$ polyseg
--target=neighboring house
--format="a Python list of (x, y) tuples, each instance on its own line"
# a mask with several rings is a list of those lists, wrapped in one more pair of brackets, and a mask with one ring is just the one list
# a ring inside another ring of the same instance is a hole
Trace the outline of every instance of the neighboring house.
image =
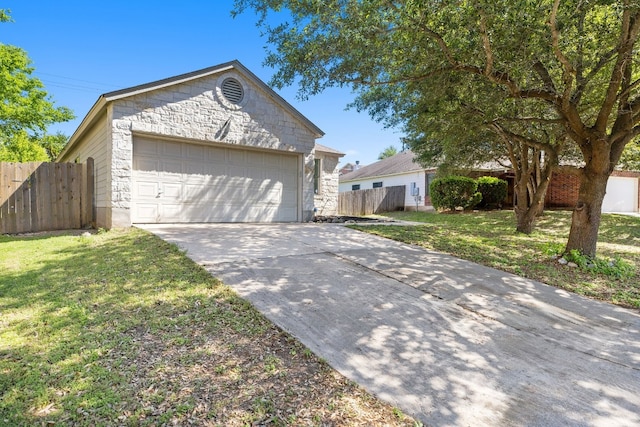
[(402, 185), (406, 185), (405, 200), (405, 210), (416, 210), (430, 205), (428, 188), (431, 181), (435, 176), (436, 168), (425, 168), (414, 161), (414, 154), (409, 150), (405, 150), (394, 155), (340, 176), (339, 191), (341, 192)]
[(338, 174), (343, 175), (352, 172), (355, 170), (359, 169), (360, 167), (359, 161), (356, 161), (354, 165), (353, 163), (348, 163), (341, 167)]
[[(339, 192), (363, 189), (401, 185), (406, 185), (405, 210), (423, 209), (431, 205), (428, 190), (429, 185), (435, 176), (436, 168), (424, 168), (414, 161), (414, 155), (409, 149), (395, 155), (341, 176), (340, 177)], [(602, 212), (640, 212), (640, 172), (614, 171), (609, 179)], [(546, 195), (545, 207), (572, 208), (577, 202), (579, 184), (578, 176), (564, 173), (554, 173)], [(497, 164), (486, 164), (474, 171), (473, 176), (490, 175), (505, 179), (509, 184), (509, 194), (505, 205), (513, 205), (513, 172)], [(412, 196), (417, 192), (422, 197), (416, 204), (416, 197)]]
[(95, 164), (95, 194), (96, 222), (98, 227), (127, 227), (137, 223), (245, 222), (298, 222), (311, 220), (316, 204), (320, 201), (329, 209), (337, 204), (337, 166), (341, 153), (315, 144), (315, 140), (323, 136), (323, 132), (240, 63), (233, 61), (213, 67), (101, 95), (71, 138), (57, 161), (81, 161), (93, 157)]
[[(606, 193), (603, 201), (602, 212), (640, 212), (640, 172), (615, 170), (608, 179)], [(573, 207), (578, 202), (579, 178), (576, 174), (557, 173), (553, 175), (545, 199), (545, 205), (549, 207)]]

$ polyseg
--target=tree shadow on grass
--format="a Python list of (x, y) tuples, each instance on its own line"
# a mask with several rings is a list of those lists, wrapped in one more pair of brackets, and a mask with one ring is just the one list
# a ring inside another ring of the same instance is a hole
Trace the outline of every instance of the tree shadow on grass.
[(3, 238), (0, 242), (3, 250), (11, 251), (26, 239), (41, 248), (42, 253), (32, 255), (38, 260), (25, 267), (0, 273), (0, 310), (5, 341), (0, 348), (0, 391), (0, 420), (6, 420), (15, 425), (30, 425), (46, 420), (68, 423), (95, 420), (116, 420), (126, 402), (135, 401), (137, 391), (128, 385), (136, 375), (135, 368), (117, 369), (135, 358), (140, 346), (133, 341), (131, 331), (142, 329), (168, 337), (196, 319), (206, 316), (217, 301), (229, 302), (235, 298), (202, 269), (185, 259), (176, 247), (138, 230), (87, 237), (73, 236), (42, 236)]

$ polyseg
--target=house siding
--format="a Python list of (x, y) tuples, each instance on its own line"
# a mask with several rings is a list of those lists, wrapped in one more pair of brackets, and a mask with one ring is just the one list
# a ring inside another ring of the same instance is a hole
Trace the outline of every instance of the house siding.
[[(133, 154), (133, 135), (138, 134), (153, 137), (173, 138), (187, 142), (227, 144), (239, 147), (267, 149), (302, 154), (304, 166), (300, 168), (302, 187), (302, 221), (312, 219), (314, 204), (313, 177), (313, 151), (316, 136), (295, 117), (287, 112), (267, 94), (233, 69), (219, 74), (113, 101), (108, 108), (108, 119), (112, 137), (111, 182), (107, 183), (111, 196), (111, 227), (126, 227), (131, 225), (131, 183)], [(240, 107), (230, 104), (218, 93), (221, 81), (232, 76), (244, 86), (244, 98)], [(223, 138), (219, 138), (219, 132), (225, 122), (230, 119), (229, 133)]]
[(84, 162), (90, 157), (94, 159), (94, 178), (96, 218), (96, 227), (109, 227), (110, 222), (109, 217), (109, 210), (111, 193), (109, 190), (111, 181), (111, 177), (108, 165), (111, 161), (110, 139), (107, 124), (107, 116), (103, 115), (96, 122), (86, 133), (84, 139), (84, 143), (75, 146), (74, 149), (66, 153), (59, 161), (68, 162), (74, 162), (72, 161)]

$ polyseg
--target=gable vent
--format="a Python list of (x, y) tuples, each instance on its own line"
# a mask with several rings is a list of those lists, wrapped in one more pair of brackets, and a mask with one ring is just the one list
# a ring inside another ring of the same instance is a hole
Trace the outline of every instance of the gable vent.
[(222, 93), (225, 98), (230, 102), (234, 104), (238, 104), (242, 101), (244, 96), (244, 92), (242, 86), (236, 79), (232, 78), (227, 78), (222, 82), (221, 89)]

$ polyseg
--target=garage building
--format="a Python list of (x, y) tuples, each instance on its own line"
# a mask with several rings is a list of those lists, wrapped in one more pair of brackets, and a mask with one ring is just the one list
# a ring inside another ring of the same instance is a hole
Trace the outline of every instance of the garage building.
[(233, 62), (102, 95), (87, 114), (57, 160), (62, 162), (83, 161), (90, 157), (94, 159), (96, 226), (106, 228), (131, 226), (136, 223), (249, 222), (298, 222), (310, 220), (319, 201), (325, 206), (337, 206), (337, 165), (342, 153), (315, 143), (324, 133), (240, 63)]

